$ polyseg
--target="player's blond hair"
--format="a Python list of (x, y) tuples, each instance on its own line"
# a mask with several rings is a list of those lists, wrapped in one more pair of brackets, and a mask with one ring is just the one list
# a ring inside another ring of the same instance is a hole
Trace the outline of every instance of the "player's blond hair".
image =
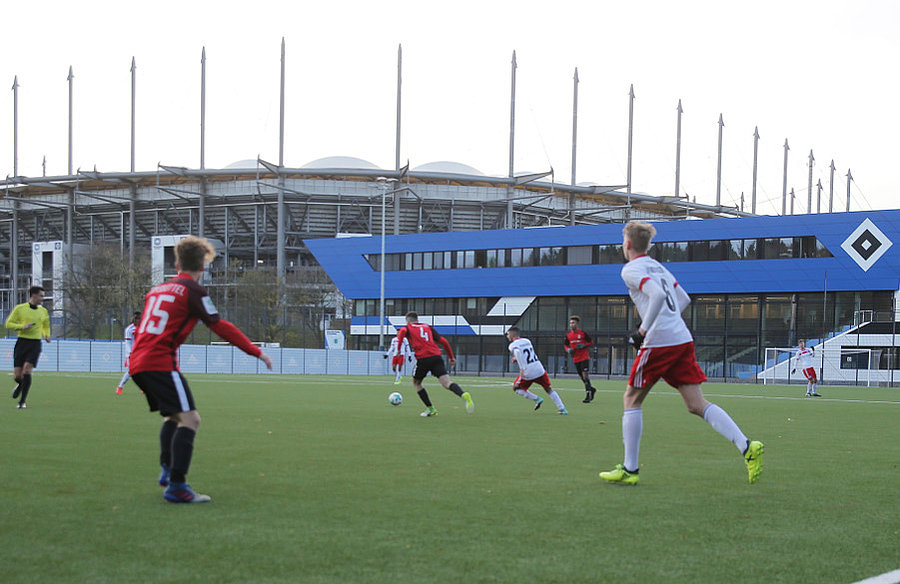
[(188, 236), (178, 242), (175, 246), (174, 251), (176, 260), (182, 271), (193, 272), (202, 271), (205, 265), (211, 262), (215, 258), (216, 253), (211, 243), (205, 238), (201, 238), (194, 236)]
[(623, 234), (626, 239), (630, 241), (635, 252), (640, 253), (646, 253), (650, 246), (651, 240), (657, 233), (655, 227), (649, 223), (638, 221), (630, 221), (623, 227)]

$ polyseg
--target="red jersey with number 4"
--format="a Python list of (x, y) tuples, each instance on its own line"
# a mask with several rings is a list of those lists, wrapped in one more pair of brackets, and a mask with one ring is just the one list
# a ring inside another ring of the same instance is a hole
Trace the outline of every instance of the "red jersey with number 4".
[(177, 350), (200, 319), (219, 336), (249, 354), (258, 357), (262, 351), (233, 325), (227, 321), (221, 319), (205, 288), (188, 275), (181, 273), (173, 279), (154, 287), (147, 293), (145, 305), (129, 359), (129, 371), (132, 375), (145, 371), (178, 371)]
[(441, 355), (441, 350), (438, 343), (444, 347), (450, 359), (454, 358), (452, 350), (448, 341), (439, 335), (430, 325), (419, 323), (410, 323), (405, 326), (400, 328), (397, 335), (398, 342), (402, 344), (404, 338), (408, 339), (417, 360), (429, 357)]
[(572, 354), (573, 362), (577, 363), (590, 359), (588, 347), (593, 346), (593, 342), (588, 334), (582, 330), (573, 331), (569, 330), (566, 334), (564, 345), (567, 348), (571, 347), (573, 350)]

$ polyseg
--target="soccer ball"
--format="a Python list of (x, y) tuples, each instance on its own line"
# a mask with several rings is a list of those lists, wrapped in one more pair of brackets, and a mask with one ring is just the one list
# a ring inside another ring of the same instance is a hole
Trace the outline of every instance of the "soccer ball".
[(394, 392), (389, 395), (388, 400), (391, 405), (397, 406), (401, 404), (403, 400), (402, 395), (398, 392)]

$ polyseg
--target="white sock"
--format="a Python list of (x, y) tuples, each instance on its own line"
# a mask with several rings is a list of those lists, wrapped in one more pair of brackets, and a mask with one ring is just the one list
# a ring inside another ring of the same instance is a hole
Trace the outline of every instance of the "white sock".
[(130, 378), (130, 374), (126, 371), (123, 376), (123, 377), (118, 385), (118, 387), (123, 387), (125, 384)]
[(551, 389), (548, 393), (549, 397), (552, 399), (558, 410), (564, 410), (565, 407), (559, 395), (556, 391)]
[(397, 372), (395, 379), (395, 381), (400, 380), (402, 376), (402, 374), (401, 372)]
[(640, 442), (642, 431), (642, 409), (637, 408), (635, 409), (629, 409), (624, 411), (622, 421), (622, 429), (624, 448), (624, 466), (626, 470), (635, 471), (639, 470), (639, 462), (638, 464)]
[(813, 394), (817, 393), (817, 385), (816, 383), (812, 383), (812, 392)]
[(808, 395), (813, 393), (813, 385), (812, 383), (808, 383), (807, 393)]
[(537, 395), (527, 390), (522, 389), (518, 389), (514, 391), (520, 395), (536, 402), (539, 398)]
[(707, 422), (719, 433), (734, 444), (742, 454), (746, 450), (749, 441), (731, 417), (720, 407), (712, 403), (707, 406), (703, 413), (703, 419)]

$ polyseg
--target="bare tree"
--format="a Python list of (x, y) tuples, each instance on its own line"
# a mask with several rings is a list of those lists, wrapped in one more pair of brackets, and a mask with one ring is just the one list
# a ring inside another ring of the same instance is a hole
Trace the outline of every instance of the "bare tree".
[(69, 259), (61, 286), (64, 299), (63, 311), (67, 336), (94, 338), (102, 337), (107, 330), (105, 325), (111, 324), (114, 319), (122, 326), (129, 321), (132, 312), (143, 308), (145, 294), (151, 286), (150, 257), (136, 256), (134, 266), (130, 266), (117, 245), (101, 243), (93, 245), (89, 250)]

